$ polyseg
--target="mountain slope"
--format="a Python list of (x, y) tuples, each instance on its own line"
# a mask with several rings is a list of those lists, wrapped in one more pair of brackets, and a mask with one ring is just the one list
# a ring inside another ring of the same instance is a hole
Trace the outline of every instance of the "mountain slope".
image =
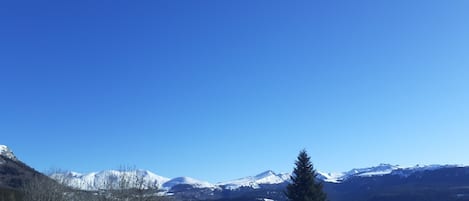
[(232, 190), (237, 189), (241, 187), (245, 187), (258, 188), (263, 184), (277, 184), (286, 182), (290, 180), (290, 174), (288, 173), (277, 174), (274, 172), (270, 170), (263, 172), (255, 176), (251, 176), (225, 182), (220, 182), (216, 184), (222, 187), (222, 188)]
[[(324, 180), (324, 188), (328, 195), (329, 200), (334, 201), (435, 201), (443, 200), (448, 201), (469, 201), (469, 167), (461, 165), (437, 165), (406, 167), (384, 164), (373, 167), (353, 169), (347, 172), (331, 174), (318, 173), (318, 179)], [(266, 171), (257, 175), (220, 183), (212, 184), (187, 177), (179, 177), (171, 179), (157, 175), (149, 171), (143, 170), (121, 171), (109, 170), (85, 174), (70, 172), (54, 174), (50, 176), (62, 182), (70, 181), (77, 189), (92, 190), (117, 188), (116, 182), (125, 175), (129, 178), (143, 178), (144, 184), (148, 187), (157, 187), (166, 191), (170, 195), (179, 200), (215, 200), (219, 201), (250, 200), (254, 201), (267, 200), (285, 201), (284, 190), (290, 179), (290, 173), (278, 174), (272, 171)], [(18, 160), (11, 150), (5, 146), (0, 146), (0, 197), (18, 196), (20, 187), (30, 179), (39, 177), (48, 180), (52, 180)]]
[(0, 188), (4, 188), (19, 189), (27, 181), (34, 177), (39, 177), (47, 179), (49, 179), (41, 173), (28, 166), (22, 162), (18, 160), (16, 156), (13, 153), (8, 147), (4, 145), (0, 145)]
[(167, 189), (171, 189), (174, 187), (178, 185), (188, 185), (194, 188), (205, 188), (214, 189), (218, 188), (217, 186), (212, 184), (208, 182), (201, 181), (188, 177), (176, 177), (178, 178), (174, 178), (168, 181), (163, 184), (163, 188)]
[[(0, 145), (0, 156), (2, 156), (8, 158), (12, 160), (17, 161), (17, 159), (15, 155), (14, 155), (12, 150), (5, 145)], [(1, 164), (1, 160), (0, 162)]]
[(396, 165), (384, 164), (380, 164), (377, 166), (370, 167), (364, 168), (357, 168), (350, 170), (346, 172), (338, 173), (323, 173), (319, 172), (318, 178), (322, 180), (327, 182), (338, 183), (342, 182), (352, 177), (359, 177), (378, 176), (383, 175), (390, 174), (395, 170), (402, 169), (402, 167)]
[[(255, 189), (259, 188), (263, 185), (272, 185), (286, 183), (290, 181), (291, 173), (282, 173), (278, 174), (270, 170), (266, 171), (254, 176), (245, 177), (234, 180), (213, 184), (188, 177), (179, 177), (171, 179), (156, 174), (146, 170), (137, 170), (125, 172), (114, 170), (106, 170), (108, 171), (95, 172), (84, 174), (73, 172), (55, 173), (49, 176), (57, 180), (65, 181), (72, 187), (84, 190), (94, 190), (114, 188), (124, 174), (131, 178), (143, 178), (144, 183), (149, 187), (170, 191), (174, 186), (183, 185), (193, 188), (223, 189), (230, 190), (235, 190), (241, 188), (251, 188)], [(429, 170), (437, 170), (442, 168), (461, 167), (457, 165), (437, 165), (425, 166), (403, 167), (395, 165), (385, 164), (381, 164), (377, 166), (365, 168), (358, 168), (348, 171), (340, 173), (326, 173), (318, 172), (317, 178), (328, 183), (342, 183), (350, 179), (361, 177), (374, 177), (386, 175), (398, 175), (402, 177), (406, 177), (414, 173)]]
[[(49, 175), (52, 178), (59, 181), (63, 181), (71, 187), (78, 189), (87, 190), (98, 190), (105, 189), (118, 188), (120, 182), (124, 179), (128, 180), (129, 184), (133, 184), (137, 185), (141, 181), (137, 181), (137, 179), (143, 179), (141, 183), (147, 187), (145, 188), (161, 188), (165, 182), (169, 181), (171, 179), (157, 175), (156, 174), (146, 170), (130, 170), (126, 171), (110, 170), (105, 171), (95, 172), (84, 174), (73, 172), (60, 172)], [(129, 187), (135, 187), (134, 185)]]

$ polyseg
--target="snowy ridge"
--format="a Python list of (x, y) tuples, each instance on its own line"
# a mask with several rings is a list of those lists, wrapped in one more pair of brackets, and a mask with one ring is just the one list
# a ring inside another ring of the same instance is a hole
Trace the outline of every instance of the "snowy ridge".
[[(222, 189), (233, 190), (243, 187), (255, 188), (259, 188), (263, 185), (271, 184), (278, 184), (290, 182), (291, 173), (282, 173), (278, 174), (271, 170), (266, 171), (254, 176), (249, 176), (234, 180), (213, 184), (188, 177), (177, 177), (172, 179), (161, 176), (147, 170), (129, 170), (125, 171), (111, 170), (97, 172), (93, 172), (85, 174), (74, 172), (64, 172), (51, 174), (50, 177), (60, 182), (75, 188), (85, 190), (117, 189), (122, 178), (128, 179), (130, 184), (138, 185), (141, 184), (145, 188), (157, 188), (165, 191), (169, 191), (174, 187), (180, 185), (188, 185), (194, 188)], [(405, 167), (397, 165), (383, 164), (377, 166), (365, 168), (358, 168), (348, 171), (340, 173), (326, 173), (317, 171), (317, 178), (325, 182), (340, 183), (354, 177), (370, 177), (388, 175), (397, 175), (402, 177), (406, 177), (418, 172), (436, 170), (444, 168), (469, 167), (468, 165), (418, 165), (410, 167)], [(0, 155), (4, 158), (0, 158), (0, 165), (6, 162), (5, 158), (18, 161), (12, 150), (5, 145), (0, 145)], [(130, 188), (137, 186), (127, 186)]]
[(270, 170), (269, 170), (254, 176), (246, 177), (230, 181), (217, 183), (217, 185), (222, 186), (226, 189), (228, 189), (232, 190), (237, 189), (241, 187), (244, 187), (259, 188), (259, 185), (264, 184), (277, 184), (289, 181), (290, 179), (290, 173), (277, 174), (274, 172)]
[[(122, 178), (128, 178), (130, 184), (138, 184), (137, 179), (142, 177), (144, 188), (156, 188), (168, 191), (173, 187), (180, 184), (185, 184), (190, 185), (195, 188), (216, 188), (218, 187), (208, 182), (201, 181), (188, 177), (179, 177), (172, 179), (166, 178), (146, 170), (121, 171), (113, 170), (106, 170), (106, 171), (87, 173), (89, 174), (84, 174), (73, 172), (55, 173), (48, 176), (62, 183), (64, 183), (76, 189), (89, 190), (115, 189), (119, 188), (119, 183)], [(137, 186), (128, 186), (132, 188)]]
[(189, 177), (176, 177), (178, 178), (174, 178), (168, 181), (163, 184), (163, 188), (168, 190), (177, 185), (181, 185), (182, 184), (187, 185), (191, 185), (192, 187), (199, 188), (209, 188), (213, 189), (218, 188), (218, 187), (208, 182), (202, 181), (197, 180)]
[(317, 178), (326, 182), (336, 183), (340, 183), (341, 182), (343, 177), (344, 177), (345, 173), (325, 173), (317, 171)]
[(13, 153), (11, 149), (10, 149), (5, 145), (0, 145), (0, 155), (13, 160), (17, 161), (17, 159), (15, 155)]
[(348, 179), (352, 177), (365, 177), (378, 176), (383, 175), (390, 174), (395, 170), (397, 170), (401, 168), (400, 166), (387, 164), (380, 164), (377, 166), (365, 168), (359, 168), (353, 169), (349, 171), (340, 173), (326, 173), (318, 172), (318, 178), (324, 181), (334, 183), (339, 183)]
[(323, 180), (327, 182), (336, 183), (340, 183), (352, 177), (365, 177), (378, 176), (390, 174), (394, 171), (403, 168), (397, 165), (384, 164), (380, 164), (377, 166), (365, 168), (356, 168), (345, 172), (339, 173), (326, 173), (318, 172), (318, 178)]
[[(145, 188), (161, 188), (165, 182), (169, 181), (169, 178), (163, 177), (146, 170), (121, 171), (113, 170), (106, 170), (106, 171), (87, 173), (89, 174), (84, 174), (73, 172), (55, 173), (48, 176), (62, 183), (64, 183), (74, 188), (85, 190), (115, 189), (119, 187), (119, 182), (123, 178), (128, 178), (130, 184), (138, 184), (137, 179), (139, 178), (143, 178), (143, 184)], [(128, 186), (131, 187), (136, 187), (134, 186)]]
[(336, 183), (340, 183), (350, 178), (355, 177), (367, 177), (387, 175), (390, 174), (395, 175), (399, 175), (403, 177), (406, 177), (416, 172), (430, 170), (435, 170), (443, 168), (458, 167), (468, 167), (464, 165), (423, 165), (425, 166), (418, 165), (411, 167), (405, 167), (397, 165), (384, 164), (380, 164), (377, 166), (366, 168), (359, 168), (353, 169), (349, 171), (340, 173), (326, 173), (318, 172), (318, 178), (324, 181), (329, 182)]
[(469, 167), (466, 165), (425, 165), (423, 166), (419, 165), (415, 165), (417, 166), (409, 167), (404, 167), (396, 170), (391, 173), (391, 174), (396, 175), (403, 176), (401, 177), (406, 177), (416, 172), (424, 171), (428, 171), (435, 170), (443, 168), (447, 168), (464, 167)]
[[(242, 187), (255, 188), (253, 189), (261, 188), (261, 185), (272, 184), (279, 184), (292, 181), (290, 179), (291, 173), (284, 173), (278, 174), (270, 170), (266, 171), (254, 176), (249, 176), (234, 180), (213, 184), (188, 177), (177, 177), (172, 179), (166, 178), (145, 170), (123, 171), (109, 170), (107, 171), (95, 172), (84, 174), (73, 172), (58, 173), (50, 175), (50, 177), (61, 182), (68, 184), (72, 187), (85, 190), (95, 190), (117, 188), (119, 179), (124, 175), (131, 179), (139, 177), (143, 179), (146, 187), (155, 187), (165, 191), (169, 191), (174, 187), (178, 185), (188, 185), (194, 188), (207, 188), (213, 190), (219, 190), (223, 189), (230, 190), (235, 190)], [(326, 182), (336, 183), (340, 183), (354, 177), (370, 177), (387, 175), (391, 174), (406, 177), (416, 172), (431, 170), (436, 170), (441, 168), (462, 167), (468, 167), (463, 165), (430, 165), (422, 166), (418, 165), (411, 167), (404, 167), (396, 165), (385, 164), (381, 164), (377, 166), (366, 168), (358, 168), (348, 171), (340, 173), (325, 173), (317, 171), (317, 178)]]
[(377, 176), (389, 174), (393, 172), (393, 171), (401, 168), (401, 167), (397, 165), (384, 164), (380, 164), (377, 166), (366, 168), (359, 168), (353, 169), (344, 173), (343, 174), (340, 178), (342, 181), (354, 176), (364, 177)]

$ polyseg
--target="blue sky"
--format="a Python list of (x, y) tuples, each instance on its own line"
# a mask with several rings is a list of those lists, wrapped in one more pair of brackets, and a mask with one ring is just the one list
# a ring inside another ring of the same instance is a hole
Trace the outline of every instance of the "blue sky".
[(160, 1), (7, 1), (0, 4), (0, 143), (10, 146), (19, 158), (38, 170), (57, 168), (85, 172), (117, 168), (122, 165), (134, 165), (167, 177), (188, 176), (213, 182), (228, 180), (255, 174), (268, 169), (280, 172), (291, 172), (296, 155), (303, 147), (309, 152), (317, 170), (333, 172), (385, 163), (405, 165), (444, 163), (468, 164), (469, 140), (469, 34), (467, 1), (372, 0), (366, 1), (252, 1), (248, 0)]

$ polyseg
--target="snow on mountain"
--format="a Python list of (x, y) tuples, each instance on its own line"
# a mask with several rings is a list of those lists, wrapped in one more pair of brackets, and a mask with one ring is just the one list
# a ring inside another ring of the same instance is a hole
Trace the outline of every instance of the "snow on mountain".
[(384, 164), (380, 164), (377, 166), (365, 168), (361, 168), (353, 169), (347, 172), (346, 171), (342, 177), (343, 180), (348, 178), (352, 176), (359, 176), (363, 177), (376, 176), (389, 174), (393, 171), (401, 168), (401, 167), (397, 165)]
[(10, 149), (5, 145), (0, 145), (0, 155), (16, 161), (17, 159), (16, 157), (13, 153), (11, 149)]
[(176, 177), (178, 178), (174, 178), (164, 183), (162, 187), (169, 190), (170, 189), (175, 186), (178, 185), (182, 184), (189, 185), (195, 188), (209, 188), (213, 189), (218, 188), (218, 187), (208, 182), (202, 181), (197, 180), (189, 177)]
[[(195, 188), (202, 188), (219, 189), (222, 187), (233, 190), (242, 187), (246, 187), (259, 188), (259, 185), (264, 184), (279, 184), (290, 180), (290, 173), (277, 174), (272, 171), (266, 171), (257, 175), (226, 182), (220, 182), (215, 185), (208, 182), (198, 180), (188, 177), (179, 177), (171, 179), (157, 175), (149, 171), (140, 170), (128, 172), (123, 172), (115, 170), (106, 170), (108, 171), (95, 172), (84, 174), (73, 172), (55, 173), (50, 175), (50, 177), (60, 182), (65, 183), (74, 188), (86, 190), (93, 190), (117, 188), (120, 178), (126, 174), (127, 178), (137, 178), (139, 177), (144, 178), (145, 183), (150, 187), (156, 187), (163, 190), (168, 190), (177, 185), (189, 185)], [(135, 183), (131, 181), (130, 183)]]
[(326, 173), (318, 172), (318, 178), (324, 181), (329, 182), (336, 183), (340, 183), (350, 178), (355, 177), (366, 177), (388, 175), (388, 174), (399, 175), (405, 177), (409, 176), (411, 174), (419, 171), (434, 170), (442, 168), (455, 167), (464, 167), (464, 165), (423, 165), (425, 166), (418, 165), (411, 167), (405, 167), (397, 165), (384, 164), (380, 164), (377, 166), (365, 168), (359, 168), (353, 169), (349, 171), (340, 173)]
[(255, 176), (251, 176), (238, 179), (230, 181), (217, 183), (217, 185), (222, 186), (226, 189), (228, 189), (232, 190), (237, 189), (241, 187), (244, 187), (259, 188), (259, 185), (264, 184), (277, 184), (285, 182), (290, 180), (290, 173), (277, 174), (270, 170), (259, 174)]
[[(146, 188), (155, 187), (165, 190), (169, 190), (176, 185), (184, 184), (189, 185), (195, 188), (207, 188), (216, 189), (221, 188), (234, 190), (243, 187), (259, 188), (263, 184), (278, 184), (286, 182), (290, 182), (291, 173), (286, 173), (278, 174), (270, 170), (266, 171), (254, 176), (250, 176), (225, 182), (221, 182), (214, 184), (188, 177), (179, 177), (171, 179), (161, 176), (146, 170), (134, 170), (128, 171), (106, 170), (107, 171), (95, 172), (85, 174), (70, 172), (55, 173), (49, 176), (54, 179), (67, 184), (75, 188), (86, 190), (95, 190), (117, 188), (120, 180), (124, 177), (130, 180), (129, 183), (137, 184), (137, 179), (143, 178), (143, 183)], [(469, 167), (466, 165), (418, 165), (411, 167), (403, 167), (398, 165), (380, 164), (378, 166), (363, 168), (358, 168), (348, 171), (340, 173), (325, 173), (318, 171), (317, 178), (326, 182), (340, 183), (352, 177), (366, 177), (379, 176), (391, 174), (406, 177), (416, 172), (422, 171), (435, 170), (443, 168), (464, 167)], [(11, 150), (5, 145), (0, 145), (0, 155), (7, 158), (17, 161), (18, 160)], [(0, 158), (0, 164), (6, 161)]]
[(395, 170), (399, 169), (400, 167), (396, 165), (384, 164), (380, 164), (380, 165), (372, 167), (364, 168), (359, 168), (353, 169), (349, 171), (340, 173), (327, 173), (319, 172), (318, 170), (318, 178), (324, 181), (334, 183), (339, 183), (349, 178), (358, 176), (359, 177), (366, 177), (383, 175), (392, 173)]
[(435, 170), (443, 168), (465, 167), (467, 167), (467, 165), (422, 165), (415, 165), (417, 166), (409, 167), (404, 167), (396, 170), (391, 173), (391, 174), (396, 175), (403, 176), (401, 177), (406, 177), (416, 172), (424, 171), (428, 171)]
[(317, 178), (326, 182), (336, 183), (340, 183), (341, 182), (343, 177), (344, 177), (345, 173), (325, 173), (318, 171), (317, 172)]
[[(165, 182), (169, 181), (169, 178), (163, 177), (146, 170), (119, 171), (115, 170), (106, 170), (106, 171), (87, 173), (89, 174), (83, 174), (74, 172), (56, 173), (50, 175), (51, 178), (75, 188), (85, 190), (95, 190), (104, 189), (119, 188), (119, 182), (124, 178), (128, 179), (129, 185), (136, 185), (140, 183), (137, 179), (143, 178), (142, 184), (147, 188), (154, 187), (161, 188)], [(128, 186), (131, 187), (136, 187), (134, 186)]]
[[(135, 178), (143, 178), (144, 184), (148, 187), (156, 187), (163, 190), (168, 191), (175, 186), (180, 185), (189, 185), (195, 188), (224, 189), (233, 190), (243, 187), (258, 188), (264, 184), (278, 184), (286, 182), (290, 182), (291, 173), (284, 173), (278, 174), (270, 170), (266, 171), (254, 176), (249, 176), (234, 180), (212, 184), (208, 182), (198, 180), (188, 177), (179, 177), (171, 179), (157, 175), (149, 171), (143, 170), (126, 171), (108, 170), (107, 171), (95, 172), (84, 174), (74, 172), (56, 173), (49, 176), (61, 182), (66, 183), (75, 188), (86, 190), (93, 190), (117, 188), (120, 179), (124, 176), (131, 179), (130, 183), (134, 183)], [(368, 177), (392, 174), (406, 177), (418, 171), (434, 170), (442, 168), (455, 167), (466, 167), (461, 165), (430, 165), (424, 166), (402, 167), (397, 165), (381, 164), (377, 166), (366, 168), (358, 168), (348, 171), (340, 173), (324, 173), (318, 171), (317, 178), (326, 182), (340, 183), (354, 177)]]
[[(146, 188), (155, 187), (164, 190), (169, 190), (173, 187), (180, 184), (185, 184), (190, 185), (195, 188), (216, 188), (218, 187), (207, 182), (201, 181), (188, 177), (179, 177), (172, 179), (166, 178), (146, 170), (121, 171), (113, 170), (106, 170), (106, 171), (87, 173), (89, 174), (84, 174), (73, 172), (55, 173), (50, 175), (50, 177), (58, 181), (66, 184), (74, 188), (85, 190), (97, 190), (104, 189), (119, 188), (119, 183), (122, 178), (127, 178), (130, 185), (134, 184), (135, 185), (139, 183), (137, 179), (143, 178), (143, 183)], [(132, 188), (136, 186), (128, 186)]]

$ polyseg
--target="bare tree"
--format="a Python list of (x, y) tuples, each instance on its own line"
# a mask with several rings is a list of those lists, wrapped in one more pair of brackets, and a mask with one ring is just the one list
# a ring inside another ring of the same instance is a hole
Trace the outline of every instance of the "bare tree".
[(51, 178), (41, 174), (34, 175), (31, 179), (25, 182), (22, 188), (23, 201), (92, 201), (97, 200), (98, 196), (95, 193), (72, 188), (70, 184), (71, 184), (71, 179), (63, 174), (63, 173), (67, 171), (55, 170), (49, 170), (47, 174), (51, 176)]
[(66, 200), (66, 187), (63, 185), (43, 175), (38, 174), (33, 176), (34, 177), (27, 181), (23, 184), (22, 191), (24, 196), (23, 200), (26, 201), (62, 201)]
[[(169, 200), (169, 199), (158, 194), (159, 193), (157, 183), (146, 179), (146, 172), (129, 166), (122, 166), (118, 171), (110, 171), (108, 176), (107, 174), (103, 184), (87, 184), (88, 186), (93, 185), (96, 187), (101, 188), (97, 191), (89, 191), (78, 189), (73, 189), (71, 186), (72, 182), (76, 182), (65, 174), (62, 174), (67, 171), (54, 170), (49, 172), (53, 180), (43, 175), (40, 175), (36, 178), (28, 182), (24, 187), (25, 201), (158, 201)], [(87, 185), (79, 185), (83, 187)]]
[(144, 171), (140, 171), (134, 167), (126, 166), (122, 166), (119, 170), (115, 172), (111, 172), (111, 175), (108, 175), (108, 182), (103, 186), (106, 186), (106, 190), (100, 192), (101, 198), (99, 198), (103, 201), (154, 201), (158, 200), (159, 201), (164, 199), (163, 197), (158, 195), (158, 185), (152, 182), (145, 179)]

